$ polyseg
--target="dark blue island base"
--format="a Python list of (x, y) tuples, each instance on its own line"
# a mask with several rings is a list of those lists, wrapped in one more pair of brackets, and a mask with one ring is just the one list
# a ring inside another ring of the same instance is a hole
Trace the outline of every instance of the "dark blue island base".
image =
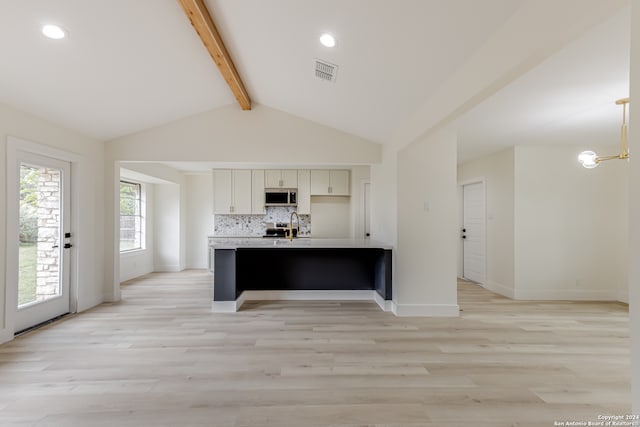
[(260, 295), (266, 296), (271, 291), (284, 291), (277, 294), (286, 296), (288, 291), (292, 291), (298, 296), (294, 299), (303, 299), (307, 295), (322, 299), (340, 299), (340, 295), (369, 295), (382, 306), (381, 302), (390, 302), (392, 298), (392, 249), (374, 248), (355, 248), (341, 247), (337, 248), (281, 247), (214, 248), (214, 311), (236, 311), (248, 295), (253, 299), (261, 299)]

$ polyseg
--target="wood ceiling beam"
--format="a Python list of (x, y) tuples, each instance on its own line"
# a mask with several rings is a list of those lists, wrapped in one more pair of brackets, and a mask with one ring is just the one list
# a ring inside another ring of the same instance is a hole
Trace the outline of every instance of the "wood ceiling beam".
[(194, 28), (207, 49), (234, 95), (243, 110), (251, 110), (251, 101), (247, 91), (240, 77), (226, 48), (210, 14), (203, 0), (178, 0)]

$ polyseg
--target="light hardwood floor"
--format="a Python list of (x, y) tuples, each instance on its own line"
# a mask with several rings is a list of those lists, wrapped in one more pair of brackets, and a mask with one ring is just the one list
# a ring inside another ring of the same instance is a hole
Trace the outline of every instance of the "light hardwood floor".
[(460, 318), (397, 318), (368, 302), (256, 302), (247, 304), (236, 314), (211, 314), (211, 278), (206, 271), (188, 271), (177, 274), (152, 274), (123, 286), (123, 302), (107, 304), (22, 336), (0, 347), (0, 426), (467, 426), (490, 427), (517, 426), (553, 426), (555, 421), (593, 421), (604, 414), (627, 414), (630, 410), (628, 311), (624, 304), (575, 302), (516, 302), (491, 293), (473, 284), (459, 282)]

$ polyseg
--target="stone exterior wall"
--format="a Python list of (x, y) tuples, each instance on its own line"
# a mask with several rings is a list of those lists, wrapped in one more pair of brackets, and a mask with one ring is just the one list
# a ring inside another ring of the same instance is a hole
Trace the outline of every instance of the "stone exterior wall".
[(63, 243), (60, 239), (61, 232), (60, 227), (61, 216), (60, 181), (61, 174), (59, 170), (42, 168), (39, 172), (37, 191), (38, 203), (37, 217), (38, 221), (37, 254), (37, 276), (36, 297), (38, 302), (59, 295), (60, 277), (60, 254)]

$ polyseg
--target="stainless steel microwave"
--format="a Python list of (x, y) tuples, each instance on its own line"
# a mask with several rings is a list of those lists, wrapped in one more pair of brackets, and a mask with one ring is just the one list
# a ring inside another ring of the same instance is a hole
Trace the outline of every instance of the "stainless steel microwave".
[(297, 189), (267, 188), (265, 191), (265, 206), (297, 206)]

